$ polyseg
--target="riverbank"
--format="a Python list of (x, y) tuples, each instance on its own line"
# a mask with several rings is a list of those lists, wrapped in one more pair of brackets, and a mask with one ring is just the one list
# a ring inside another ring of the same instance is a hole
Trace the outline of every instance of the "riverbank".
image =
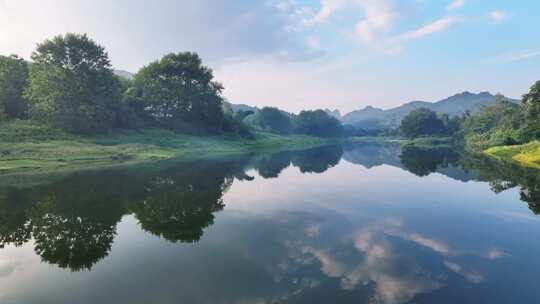
[(283, 136), (267, 133), (257, 132), (254, 140), (245, 139), (231, 136), (211, 136), (203, 137), (180, 134), (161, 129), (151, 129), (122, 131), (118, 130), (106, 135), (90, 137), (75, 136), (53, 128), (30, 122), (19, 121), (0, 125), (0, 174), (30, 173), (35, 174), (60, 171), (74, 171), (84, 169), (133, 164), (178, 158), (191, 159), (224, 155), (245, 153), (259, 151), (273, 151), (299, 149), (327, 144), (337, 140), (332, 140), (300, 135)]
[(346, 140), (349, 142), (391, 142), (398, 143), (402, 145), (413, 145), (423, 147), (433, 147), (448, 146), (452, 146), (452, 137), (422, 137), (411, 139), (400, 137), (389, 137), (367, 136), (365, 137), (351, 137)]
[(520, 145), (504, 146), (499, 146), (490, 148), (484, 151), (485, 154), (493, 158), (505, 161), (513, 161), (518, 163), (524, 166), (533, 168), (540, 169), (540, 141), (534, 141), (527, 144)]

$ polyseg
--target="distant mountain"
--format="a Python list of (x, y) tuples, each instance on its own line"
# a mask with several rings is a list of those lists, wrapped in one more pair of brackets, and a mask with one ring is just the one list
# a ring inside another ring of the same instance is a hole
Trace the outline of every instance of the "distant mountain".
[[(451, 115), (449, 116), (461, 115), (469, 111), (473, 113), (478, 111), (484, 106), (493, 102), (495, 96), (488, 92), (483, 92), (476, 94), (468, 92), (464, 92), (436, 102), (414, 101), (404, 104), (398, 107), (386, 110), (376, 108), (369, 106), (363, 109), (350, 112), (342, 117), (342, 123), (348, 124), (367, 129), (390, 128), (394, 128), (398, 127), (404, 117), (413, 110), (424, 107), (436, 112)], [(514, 102), (520, 101), (504, 97), (508, 100)]]
[(324, 109), (325, 112), (329, 115), (339, 120), (343, 117), (341, 117), (341, 112), (338, 110), (337, 109), (333, 110), (328, 109)]
[(123, 70), (115, 70), (113, 71), (116, 76), (125, 78), (131, 80), (134, 78), (134, 74), (131, 73)]

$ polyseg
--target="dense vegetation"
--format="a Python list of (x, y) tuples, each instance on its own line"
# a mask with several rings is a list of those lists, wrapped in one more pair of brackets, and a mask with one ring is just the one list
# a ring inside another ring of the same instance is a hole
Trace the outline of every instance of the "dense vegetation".
[(525, 94), (521, 104), (508, 100), (501, 95), (497, 95), (492, 103), (483, 107), (481, 111), (473, 114), (467, 113), (461, 116), (448, 117), (447, 115), (438, 115), (433, 111), (423, 108), (412, 111), (402, 121), (400, 130), (404, 136), (412, 138), (432, 136), (452, 136), (456, 143), (461, 143), (468, 151), (482, 151), (490, 147), (498, 146), (523, 144), (540, 139), (540, 82), (537, 82), (531, 89), (529, 93)]
[(258, 113), (255, 120), (247, 122), (246, 117), (254, 113), (232, 111), (222, 97), (223, 85), (214, 80), (213, 71), (203, 64), (201, 58), (195, 53), (188, 52), (172, 53), (141, 68), (132, 80), (119, 77), (115, 75), (106, 50), (85, 35), (65, 34), (40, 43), (32, 55), (31, 64), (15, 56), (8, 57), (0, 56), (0, 121), (11, 121), (17, 119), (27, 119), (74, 134), (91, 135), (107, 133), (115, 129), (129, 129), (160, 128), (195, 135), (232, 134), (247, 138), (255, 138), (253, 130), (259, 128), (277, 134), (303, 134), (321, 137), (338, 137), (342, 135), (341, 123), (321, 110), (306, 111), (296, 115), (274, 108), (265, 108)]
[(252, 123), (268, 131), (279, 134), (287, 134), (294, 133), (326, 138), (335, 137), (341, 137), (344, 133), (344, 129), (339, 120), (331, 116), (326, 112), (322, 110), (308, 111), (302, 111), (297, 115), (285, 112), (273, 107), (263, 107), (256, 115)]
[[(443, 135), (449, 133), (449, 130), (443, 121), (443, 119), (439, 118), (435, 112), (430, 110), (426, 108), (419, 108), (411, 112), (402, 120), (401, 125), (401, 130), (405, 136), (412, 138), (424, 136)], [(446, 119), (446, 123), (450, 120)]]
[(290, 114), (280, 110), (274, 107), (264, 107), (259, 111), (254, 119), (254, 124), (271, 132), (279, 134), (288, 134), (292, 133), (293, 129), (292, 118)]
[(525, 107), (499, 98), (492, 104), (485, 107), (483, 110), (476, 114), (465, 117), (462, 124), (462, 134), (465, 146), (469, 150), (476, 151), (482, 150), (490, 146), (507, 145), (522, 143), (527, 141), (523, 128)]
[(28, 64), (22, 59), (16, 56), (12, 56), (8, 57), (4, 56), (0, 56), (0, 120), (7, 120), (19, 118), (25, 118), (28, 105), (26, 100), (23, 95), (23, 91), (27, 85), (28, 73)]
[(225, 116), (221, 107), (222, 99), (220, 95), (223, 89), (221, 84), (213, 80), (212, 70), (202, 65), (202, 61), (197, 54), (188, 52), (167, 55), (160, 60), (143, 67), (135, 76), (132, 87), (129, 88), (126, 95), (130, 105), (135, 109), (139, 117), (144, 119), (147, 124), (155, 124), (162, 127), (178, 130), (193, 131), (200, 133), (212, 133), (223, 128)]
[(101, 133), (116, 126), (116, 115), (121, 115), (118, 111), (118, 102), (121, 96), (119, 81), (114, 76), (110, 62), (104, 48), (96, 44), (86, 36), (69, 34), (65, 36), (59, 36), (39, 44), (32, 56), (33, 63), (30, 68), (28, 83), (24, 96), (30, 101), (29, 113), (32, 118), (55, 126), (74, 133), (87, 134)]
[(298, 116), (295, 116), (293, 121), (294, 123), (294, 127), (297, 133), (320, 137), (335, 137), (340, 136), (343, 132), (343, 128), (340, 122), (335, 118), (329, 115), (323, 110), (316, 110), (314, 111), (301, 111)]

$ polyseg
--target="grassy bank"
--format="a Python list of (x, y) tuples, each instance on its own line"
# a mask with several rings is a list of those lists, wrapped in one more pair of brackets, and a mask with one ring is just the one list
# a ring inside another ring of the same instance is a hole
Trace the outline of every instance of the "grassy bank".
[(403, 145), (413, 145), (423, 147), (429, 147), (452, 146), (452, 137), (422, 137), (418, 138), (410, 139), (399, 137), (370, 137), (351, 137), (347, 139), (350, 142), (392, 142), (399, 143)]
[(493, 147), (488, 149), (483, 152), (489, 156), (500, 160), (509, 161), (513, 161), (518, 163), (524, 166), (540, 169), (540, 141), (535, 141), (530, 143), (522, 145), (504, 146)]
[(243, 139), (238, 137), (218, 136), (201, 137), (175, 133), (161, 129), (149, 129), (137, 131), (118, 131), (105, 135), (93, 137), (74, 136), (53, 128), (29, 122), (18, 121), (0, 125), (0, 174), (27, 173), (37, 173), (73, 170), (140, 163), (177, 158), (196, 158), (257, 151), (266, 151), (304, 148), (329, 143), (329, 140), (300, 135), (282, 136), (259, 132), (254, 140)]

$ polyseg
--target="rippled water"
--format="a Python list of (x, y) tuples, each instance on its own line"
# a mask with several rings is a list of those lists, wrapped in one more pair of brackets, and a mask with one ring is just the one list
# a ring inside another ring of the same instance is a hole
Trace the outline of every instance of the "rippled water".
[(167, 163), (141, 167), (74, 174), (50, 183), (23, 187), (1, 187), (0, 195), (0, 303), (334, 303), (539, 303), (538, 278), (540, 274), (540, 197), (540, 177), (537, 171), (467, 156), (445, 148), (403, 148), (395, 144), (359, 143), (268, 155), (252, 155), (186, 163)]

